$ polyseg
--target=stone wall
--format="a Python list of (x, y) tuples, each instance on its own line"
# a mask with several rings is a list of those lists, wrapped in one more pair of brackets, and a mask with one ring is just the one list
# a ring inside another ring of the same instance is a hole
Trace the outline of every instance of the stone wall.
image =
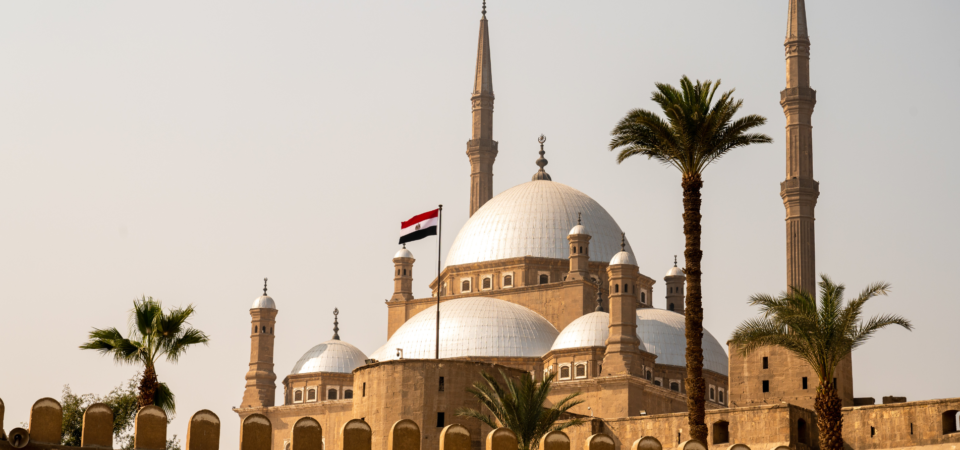
[[(767, 404), (791, 403), (812, 410), (819, 380), (808, 363), (779, 347), (762, 347), (744, 358), (737, 349), (728, 345), (729, 365), (729, 405), (742, 407)], [(852, 360), (850, 355), (838, 364), (835, 374), (842, 403), (845, 407), (854, 405)], [(769, 392), (763, 392), (763, 381), (768, 381)], [(763, 360), (767, 357), (767, 369), (763, 368)], [(803, 377), (807, 378), (807, 388), (803, 387)]]
[(960, 409), (960, 398), (844, 408), (843, 413), (844, 420), (843, 437), (846, 445), (859, 450), (895, 448), (944, 444), (952, 444), (956, 447), (960, 447), (960, 431), (950, 432), (951, 427), (944, 428), (944, 413), (954, 411), (946, 417), (952, 420), (953, 430), (956, 430), (957, 413)]

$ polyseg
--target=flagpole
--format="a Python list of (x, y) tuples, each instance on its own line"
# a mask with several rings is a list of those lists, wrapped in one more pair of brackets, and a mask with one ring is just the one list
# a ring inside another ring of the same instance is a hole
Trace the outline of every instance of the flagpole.
[(441, 250), (442, 228), (442, 204), (440, 204), (438, 210), (438, 249), (437, 272), (437, 305), (436, 328), (436, 338), (435, 359), (439, 360), (439, 346), (440, 324), (440, 296), (442, 285), (440, 276), (441, 272)]

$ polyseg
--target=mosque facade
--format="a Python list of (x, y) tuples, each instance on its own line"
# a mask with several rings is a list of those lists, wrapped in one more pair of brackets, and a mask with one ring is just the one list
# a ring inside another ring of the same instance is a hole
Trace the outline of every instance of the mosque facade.
[[(353, 419), (361, 419), (373, 429), (373, 448), (386, 449), (387, 429), (402, 419), (414, 420), (422, 431), (423, 442), (437, 442), (441, 428), (455, 422), (470, 428), (477, 450), (489, 429), (475, 421), (455, 417), (457, 408), (479, 406), (466, 390), (486, 372), (516, 377), (528, 372), (537, 380), (556, 374), (551, 403), (578, 391), (585, 402), (571, 412), (594, 419), (592, 434), (599, 428), (614, 438), (617, 448), (631, 445), (627, 433), (654, 435), (665, 445), (685, 441), (686, 386), (684, 316), (684, 272), (675, 264), (663, 275), (663, 308), (654, 307), (657, 277), (640, 273), (635, 255), (620, 225), (603, 207), (585, 193), (549, 176), (543, 138), (536, 171), (530, 180), (493, 197), (493, 170), (499, 146), (493, 135), (494, 97), (488, 22), (484, 11), (481, 21), (472, 104), (472, 135), (466, 150), (470, 168), (470, 218), (454, 239), (439, 277), (430, 281), (431, 298), (413, 297), (415, 256), (404, 247), (393, 256), (394, 292), (385, 303), (388, 317), (387, 341), (369, 356), (340, 338), (335, 325), (332, 338), (311, 348), (278, 383), (273, 360), (278, 305), (265, 291), (251, 306), (251, 359), (241, 406), (234, 409), (243, 420), (257, 413), (270, 419), (273, 449), (288, 450), (293, 426), (300, 418), (312, 417), (324, 428), (324, 445), (337, 445), (341, 426)], [(704, 371), (711, 446), (729, 444), (731, 433), (740, 433), (742, 442), (799, 449), (816, 446), (815, 416), (811, 413), (818, 379), (803, 362), (777, 349), (766, 349), (743, 358), (705, 330), (703, 335)], [(817, 97), (809, 82), (809, 41), (803, 0), (790, 0), (786, 47), (787, 87), (780, 95), (787, 121), (787, 177), (780, 187), (786, 210), (787, 284), (814, 288), (814, 208), (820, 191), (812, 170), (812, 112)], [(872, 414), (866, 399), (854, 399), (852, 361), (848, 358), (836, 370), (850, 433), (862, 432), (865, 423), (849, 421)], [(960, 405), (956, 398), (943, 406), (898, 406), (881, 414), (906, 414), (907, 408), (920, 408), (911, 420), (922, 421), (926, 414), (945, 424), (948, 413), (939, 409)], [(845, 433), (844, 439), (858, 448), (896, 448), (910, 445), (880, 445)], [(960, 443), (960, 433), (943, 442)], [(283, 404), (275, 404), (279, 386)]]

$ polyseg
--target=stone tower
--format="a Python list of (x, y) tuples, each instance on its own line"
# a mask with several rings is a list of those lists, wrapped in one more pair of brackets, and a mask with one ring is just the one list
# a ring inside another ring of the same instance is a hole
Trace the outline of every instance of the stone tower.
[(570, 247), (570, 265), (567, 280), (590, 280), (589, 269), (589, 244), (591, 237), (588, 233), (587, 229), (581, 224), (580, 213), (578, 213), (578, 225), (571, 230), (567, 237)]
[(494, 96), (492, 84), (492, 75), (488, 23), (485, 15), (486, 11), (484, 1), (483, 13), (480, 24), (480, 30), (474, 88), (471, 99), (472, 107), (472, 138), (467, 144), (467, 154), (469, 158), (471, 167), (470, 212), (471, 216), (493, 196), (493, 165), (498, 152), (498, 143), (493, 140), (493, 118)]
[(640, 341), (637, 336), (637, 294), (639, 290), (639, 269), (632, 261), (630, 253), (625, 252), (625, 239), (621, 244), (622, 250), (613, 257), (607, 269), (609, 281), (609, 332), (602, 367), (604, 376), (608, 375), (631, 374), (637, 376), (643, 376), (642, 360), (639, 351)]
[(267, 280), (265, 277), (264, 282), (263, 295), (257, 298), (250, 309), (251, 321), (251, 348), (249, 370), (245, 376), (246, 384), (241, 408), (254, 407), (267, 407), (275, 405), (276, 375), (274, 371), (274, 328), (278, 311), (273, 299), (267, 295)]
[(412, 291), (412, 271), (415, 260), (411, 252), (404, 247), (396, 253), (393, 259), (394, 267), (394, 282), (395, 286), (393, 294), (389, 301), (405, 301), (414, 299)]
[(811, 119), (816, 101), (816, 92), (810, 86), (809, 62), (810, 48), (804, 0), (789, 0), (788, 26), (785, 43), (787, 88), (781, 92), (781, 102), (786, 118), (786, 180), (781, 183), (781, 194), (786, 210), (787, 277), (788, 287), (798, 287), (812, 293), (816, 292), (814, 211), (819, 194), (819, 184), (813, 177), (812, 130)]
[(675, 258), (675, 265), (667, 273), (664, 279), (666, 283), (666, 309), (670, 311), (674, 311), (680, 314), (684, 314), (684, 291), (685, 275), (682, 270), (677, 266), (676, 255)]

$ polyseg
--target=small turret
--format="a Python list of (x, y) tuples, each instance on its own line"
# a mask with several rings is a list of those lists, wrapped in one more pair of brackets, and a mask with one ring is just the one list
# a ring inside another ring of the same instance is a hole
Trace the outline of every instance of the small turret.
[(609, 336), (606, 342), (606, 349), (602, 366), (604, 375), (631, 374), (637, 376), (643, 376), (643, 363), (641, 359), (639, 346), (640, 341), (637, 335), (637, 297), (639, 290), (639, 271), (631, 254), (625, 250), (625, 235), (621, 235), (621, 251), (613, 257), (607, 269), (609, 282), (608, 293), (610, 318), (609, 327)]
[(685, 299), (684, 294), (685, 274), (677, 265), (676, 255), (674, 265), (667, 273), (664, 279), (666, 283), (666, 309), (680, 314), (684, 314), (684, 303)]
[(572, 228), (567, 237), (570, 247), (568, 280), (590, 280), (589, 269), (589, 244), (591, 237), (586, 228), (581, 222), (581, 214), (578, 212), (578, 224)]
[(412, 253), (407, 249), (404, 243), (404, 247), (396, 253), (393, 259), (394, 267), (394, 279), (395, 289), (390, 301), (401, 301), (412, 300), (414, 297), (412, 291), (412, 271), (415, 260)]

